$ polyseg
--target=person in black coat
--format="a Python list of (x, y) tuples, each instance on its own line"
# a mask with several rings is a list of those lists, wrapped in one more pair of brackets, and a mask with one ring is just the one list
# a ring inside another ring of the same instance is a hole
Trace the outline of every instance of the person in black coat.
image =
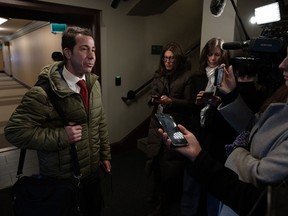
[[(224, 164), (226, 158), (225, 145), (233, 142), (238, 133), (226, 122), (226, 121), (217, 110), (217, 105), (221, 104), (220, 93), (214, 84), (215, 78), (215, 71), (223, 64), (229, 64), (229, 52), (222, 48), (224, 41), (218, 37), (214, 37), (207, 41), (200, 54), (199, 67), (199, 71), (193, 77), (193, 88), (192, 92), (197, 96), (193, 96), (197, 109), (194, 107), (193, 117), (191, 123), (193, 127), (187, 128), (194, 133), (198, 140), (200, 140), (201, 145), (210, 155)], [(219, 201), (209, 194), (207, 194), (205, 187), (202, 187), (200, 182), (197, 181), (194, 177), (193, 169), (190, 168), (189, 162), (184, 173), (183, 192), (181, 207), (183, 216), (194, 216), (217, 215), (216, 212), (218, 211)], [(211, 95), (206, 97), (207, 91)]]
[[(267, 205), (266, 199), (267, 191), (263, 188), (256, 188), (254, 185), (240, 181), (237, 174), (231, 170), (227, 168), (220, 162), (213, 157), (201, 147), (198, 141), (194, 135), (184, 127), (182, 125), (178, 125), (179, 129), (183, 133), (189, 144), (187, 147), (174, 148), (174, 150), (181, 153), (193, 162), (194, 171), (199, 181), (206, 187), (209, 192), (232, 208), (241, 216), (264, 216), (266, 211)], [(167, 134), (161, 129), (159, 129), (160, 134), (162, 134), (163, 138), (166, 142), (167, 147), (170, 148), (170, 140), (167, 140)]]
[(191, 107), (195, 105), (191, 92), (192, 92), (192, 74), (187, 65), (187, 60), (179, 44), (174, 42), (166, 44), (162, 52), (158, 70), (155, 72), (152, 84), (150, 104), (154, 107), (151, 117), (147, 142), (151, 151), (149, 151), (149, 173), (153, 174), (155, 187), (154, 187), (156, 195), (159, 193), (160, 203), (156, 209), (151, 215), (175, 216), (180, 215), (180, 204), (182, 192), (183, 173), (184, 165), (184, 157), (177, 152), (168, 150), (164, 148), (163, 142), (157, 130), (159, 125), (154, 115), (157, 112), (169, 114), (173, 117), (176, 123), (184, 125), (189, 128), (191, 124), (192, 111)]

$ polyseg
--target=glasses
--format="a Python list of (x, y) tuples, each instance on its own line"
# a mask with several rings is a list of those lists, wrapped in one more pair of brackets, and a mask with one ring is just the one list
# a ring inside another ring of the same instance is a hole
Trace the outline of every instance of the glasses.
[(213, 56), (214, 54), (216, 57), (220, 57), (221, 55), (221, 53), (215, 52), (216, 53), (210, 52), (206, 55), (209, 57)]
[(162, 61), (163, 60), (165, 62), (171, 61), (169, 62), (173, 63), (175, 60), (175, 58), (173, 57), (165, 57), (167, 56), (163, 57)]

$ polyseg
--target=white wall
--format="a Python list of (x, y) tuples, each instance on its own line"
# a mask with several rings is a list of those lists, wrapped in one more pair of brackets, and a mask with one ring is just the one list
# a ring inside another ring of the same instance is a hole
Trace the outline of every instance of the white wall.
[[(223, 13), (218, 17), (213, 16), (210, 11), (210, 6), (211, 0), (204, 0), (203, 9), (202, 27), (201, 40), (201, 51), (207, 41), (214, 37), (220, 37), (225, 41), (227, 42), (234, 41), (234, 37), (235, 17), (235, 13), (231, 3), (231, 1), (227, 0), (226, 2), (226, 6), (224, 9)], [(236, 5), (237, 1), (235, 0)]]

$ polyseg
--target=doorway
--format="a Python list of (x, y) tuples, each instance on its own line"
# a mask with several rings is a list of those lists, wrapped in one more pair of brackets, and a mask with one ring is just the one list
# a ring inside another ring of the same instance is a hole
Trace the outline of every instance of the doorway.
[(16, 0), (8, 2), (4, 0), (0, 0), (0, 13), (2, 17), (3, 17), (32, 20), (37, 21), (44, 21), (58, 23), (65, 23), (68, 25), (77, 25), (83, 27), (89, 28), (92, 32), (95, 39), (97, 63), (92, 72), (101, 77), (101, 73), (100, 38), (100, 12), (99, 10), (80, 7), (71, 6), (60, 4), (40, 2), (30, 1), (24, 1)]

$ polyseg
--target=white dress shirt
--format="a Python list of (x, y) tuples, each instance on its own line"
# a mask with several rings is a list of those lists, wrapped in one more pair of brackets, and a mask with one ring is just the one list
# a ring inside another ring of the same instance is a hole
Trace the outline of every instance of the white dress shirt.
[(84, 79), (86, 82), (85, 78), (85, 75), (83, 74), (82, 78), (80, 78), (76, 76), (67, 70), (67, 69), (64, 65), (63, 72), (63, 76), (69, 87), (69, 88), (75, 92), (80, 93), (80, 88), (77, 84), (78, 81)]

